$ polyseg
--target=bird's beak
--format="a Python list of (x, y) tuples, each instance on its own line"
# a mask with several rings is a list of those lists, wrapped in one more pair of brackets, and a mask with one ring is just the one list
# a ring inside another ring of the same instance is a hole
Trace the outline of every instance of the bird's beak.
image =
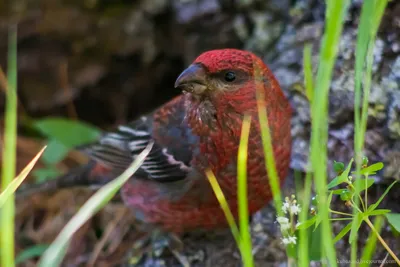
[(182, 91), (191, 93), (196, 94), (201, 94), (207, 89), (206, 80), (206, 72), (203, 66), (199, 64), (192, 64), (180, 74), (175, 83), (175, 88), (180, 88)]

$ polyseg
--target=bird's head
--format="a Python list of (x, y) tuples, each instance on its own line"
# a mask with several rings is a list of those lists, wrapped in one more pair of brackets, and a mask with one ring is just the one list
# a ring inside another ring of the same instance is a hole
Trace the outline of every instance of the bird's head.
[(197, 122), (204, 122), (209, 125), (219, 121), (225, 120), (227, 115), (234, 113), (241, 116), (247, 113), (256, 112), (257, 108), (256, 101), (256, 89), (261, 87), (256, 84), (260, 84), (266, 98), (267, 103), (273, 106), (286, 105), (287, 101), (283, 94), (277, 81), (271, 72), (259, 57), (250, 52), (234, 49), (223, 49), (209, 51), (202, 54), (185, 70), (181, 74), (176, 80), (175, 87), (180, 88), (187, 96), (189, 108), (192, 113), (192, 118)]

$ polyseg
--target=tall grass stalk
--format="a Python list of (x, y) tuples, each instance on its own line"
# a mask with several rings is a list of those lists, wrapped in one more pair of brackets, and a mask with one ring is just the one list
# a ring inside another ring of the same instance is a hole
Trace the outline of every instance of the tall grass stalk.
[[(312, 104), (313, 92), (313, 84), (312, 59), (312, 54), (311, 45), (305, 45), (303, 52), (303, 59), (304, 79), (306, 90), (307, 97)], [(305, 222), (307, 219), (309, 208), (311, 196), (312, 186), (312, 176), (310, 172), (307, 172), (305, 180), (301, 198), (302, 209), (299, 220), (301, 222)], [(309, 240), (308, 235), (309, 231), (305, 228), (299, 229), (299, 245), (298, 249), (299, 261), (299, 266), (307, 266), (309, 263)]]
[[(12, 25), (9, 30), (8, 55), (7, 82), (8, 80), (7, 86), (5, 114), (5, 129), (3, 145), (3, 159), (1, 183), (3, 190), (10, 184), (15, 176), (16, 156), (17, 119), (17, 96), (16, 92), (17, 84), (17, 25)], [(6, 201), (0, 211), (1, 244), (0, 249), (0, 258), (1, 266), (11, 267), (15, 266), (14, 256), (14, 229), (15, 201), (14, 194), (12, 194)]]
[[(365, 2), (362, 7), (359, 28), (357, 38), (355, 66), (355, 88), (354, 101), (355, 107), (354, 118), (355, 122), (354, 141), (354, 148), (356, 167), (356, 178), (360, 179), (361, 178), (359, 174), (362, 166), (362, 153), (364, 145), (364, 138), (366, 130), (368, 115), (368, 107), (372, 75), (373, 53), (377, 31), (385, 9), (387, 4), (387, 0), (371, 0)], [(355, 239), (351, 244), (351, 266), (356, 266), (357, 252), (357, 234)], [(357, 231), (357, 227), (359, 218), (356, 215), (352, 225), (352, 231)], [(367, 190), (365, 190), (364, 200), (366, 206), (368, 205), (367, 198)], [(362, 108), (361, 110), (362, 81), (364, 77), (362, 104)], [(355, 198), (355, 205), (358, 206), (359, 202), (359, 198)], [(353, 214), (357, 214), (357, 210), (354, 207)]]
[(244, 266), (249, 267), (254, 266), (252, 254), (252, 246), (249, 225), (249, 220), (247, 192), (247, 167), (248, 147), (248, 143), (250, 131), (251, 123), (251, 117), (245, 114), (243, 121), (240, 142), (238, 153), (237, 169), (238, 175), (238, 206), (239, 226), (241, 238), (242, 246), (242, 255)]
[(260, 68), (255, 64), (253, 64), (256, 87), (257, 106), (262, 142), (264, 153), (264, 163), (267, 169), (268, 174), (268, 178), (273, 195), (274, 202), (276, 211), (278, 216), (281, 216), (283, 213), (281, 209), (282, 205), (282, 198), (280, 186), (279, 182), (280, 180), (277, 172), (273, 150), (272, 141), (268, 119), (267, 108), (267, 104), (265, 100), (265, 96), (264, 92), (262, 74)]
[(336, 60), (340, 38), (343, 26), (344, 18), (349, 4), (349, 0), (329, 0), (327, 2), (325, 30), (319, 57), (319, 63), (313, 99), (311, 106), (312, 129), (311, 136), (311, 160), (315, 183), (318, 196), (318, 211), (322, 219), (321, 226), (321, 244), (323, 244), (323, 254), (326, 256), (330, 266), (337, 266), (336, 257), (332, 234), (331, 224), (329, 220), (329, 211), (327, 195), (327, 148), (328, 126), (328, 96), (334, 64)]

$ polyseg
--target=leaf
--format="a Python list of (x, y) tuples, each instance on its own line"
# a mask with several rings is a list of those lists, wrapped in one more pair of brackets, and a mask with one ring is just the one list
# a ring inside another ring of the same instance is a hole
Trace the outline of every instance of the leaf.
[(35, 128), (51, 139), (55, 140), (62, 144), (68, 148), (73, 148), (77, 146), (93, 142), (99, 138), (101, 134), (100, 130), (94, 127), (82, 122), (69, 120), (61, 118), (45, 118), (47, 119), (38, 120), (33, 123), (33, 127)]
[(379, 162), (374, 164), (373, 164), (365, 168), (361, 169), (360, 174), (363, 175), (369, 175), (374, 174), (378, 171), (382, 169), (384, 166), (385, 165), (381, 162)]
[(371, 186), (372, 186), (375, 181), (375, 180), (371, 178), (366, 178), (368, 179), (358, 179), (354, 181), (353, 185), (355, 189), (355, 194), (358, 194), (363, 191), (367, 189)]
[(367, 212), (369, 212), (375, 210), (379, 205), (384, 198), (388, 193), (393, 186), (398, 182), (396, 181), (394, 181), (385, 191), (381, 196), (376, 203), (370, 205), (368, 209), (367, 208)]
[(315, 261), (317, 261), (321, 260), (322, 256), (322, 252), (323, 246), (321, 243), (321, 236), (322, 232), (321, 227), (318, 227), (310, 233), (310, 243), (309, 248), (310, 246), (310, 260)]
[(354, 217), (354, 218), (352, 222), (351, 223), (351, 230), (349, 240), (350, 245), (355, 239), (356, 241), (357, 234), (360, 227), (363, 221), (363, 214), (359, 213)]
[(400, 233), (400, 213), (389, 213), (385, 215), (388, 220), (389, 224), (398, 232)]
[(38, 183), (44, 182), (52, 179), (55, 178), (61, 174), (61, 171), (59, 170), (54, 166), (49, 166), (49, 167), (37, 169), (33, 171), (33, 174), (35, 178), (35, 182)]
[(37, 154), (21, 172), (16, 178), (11, 181), (4, 191), (0, 193), (0, 209), (2, 206), (12, 194), (16, 191), (19, 186), (27, 176), (35, 165), (38, 160), (42, 154), (46, 147), (43, 147)]
[(366, 212), (366, 215), (371, 216), (383, 215), (388, 213), (392, 210), (384, 209), (376, 209), (378, 210), (374, 210), (370, 212)]
[(352, 224), (352, 222), (351, 222), (347, 224), (338, 234), (334, 239), (333, 242), (335, 243), (340, 240), (350, 231)]
[(343, 192), (344, 191), (348, 190), (346, 189), (342, 188), (344, 189), (338, 189), (329, 191), (331, 192), (335, 195), (341, 195)]
[(47, 245), (35, 245), (23, 250), (16, 258), (16, 264), (18, 264), (22, 263), (27, 260), (36, 257), (41, 256), (44, 252), (49, 246)]
[(351, 159), (345, 170), (344, 170), (342, 174), (334, 178), (328, 185), (328, 189), (330, 189), (336, 186), (345, 182), (347, 182), (350, 171), (352, 165), (353, 159)]
[(56, 164), (62, 160), (63, 160), (70, 150), (70, 149), (63, 144), (58, 141), (54, 139), (50, 139), (47, 145), (47, 148), (43, 155), (41, 159), (44, 163), (48, 165), (52, 165)]
[(107, 204), (123, 185), (137, 170), (139, 168), (150, 151), (153, 144), (151, 142), (143, 152), (138, 155), (133, 163), (118, 177), (102, 187), (87, 201), (73, 217), (62, 230), (54, 241), (45, 252), (37, 266), (43, 267), (52, 266), (59, 266), (66, 252), (70, 240), (76, 231), (106, 204)]
[(314, 230), (314, 232), (322, 221), (322, 217), (318, 214), (316, 214), (315, 217), (317, 217), (316, 220)]
[(306, 229), (313, 225), (316, 221), (317, 220), (317, 216), (313, 216), (313, 217), (299, 224), (296, 228), (297, 229)]

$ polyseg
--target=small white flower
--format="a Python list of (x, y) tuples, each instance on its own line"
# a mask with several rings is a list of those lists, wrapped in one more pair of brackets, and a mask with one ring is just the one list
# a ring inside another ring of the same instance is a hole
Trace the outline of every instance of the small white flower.
[(286, 224), (282, 224), (280, 225), (281, 231), (285, 232), (289, 230), (291, 227), (292, 226), (288, 223)]
[(301, 224), (300, 221), (299, 223), (298, 221), (295, 226), (296, 230)]
[(289, 238), (282, 238), (282, 242), (285, 246), (286, 245), (290, 244)]
[(284, 245), (295, 244), (296, 244), (296, 239), (298, 239), (294, 236), (290, 236), (282, 238), (282, 242)]
[(282, 225), (283, 224), (288, 224), (289, 223), (289, 219), (285, 217), (277, 217), (277, 222)]
[(301, 209), (299, 204), (292, 204), (290, 207), (290, 213), (294, 215), (298, 215), (296, 214), (300, 213)]
[(296, 244), (297, 237), (295, 236), (289, 236), (288, 238), (290, 243), (292, 244)]
[(290, 209), (290, 203), (289, 202), (285, 202), (286, 203), (283, 203), (282, 210), (286, 215), (287, 213)]

